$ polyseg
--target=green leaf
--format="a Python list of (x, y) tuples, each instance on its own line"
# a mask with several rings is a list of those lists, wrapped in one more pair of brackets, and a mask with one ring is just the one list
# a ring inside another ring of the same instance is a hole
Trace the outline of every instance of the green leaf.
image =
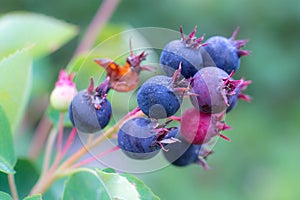
[(13, 200), (11, 196), (8, 194), (4, 192), (0, 191), (0, 199), (3, 200)]
[(113, 169), (108, 168), (104, 171), (100, 170), (95, 171), (90, 169), (79, 169), (71, 175), (67, 181), (66, 180), (63, 196), (63, 200), (76, 199), (80, 200), (83, 199), (99, 199), (110, 200), (114, 199), (125, 200), (159, 200), (159, 198), (140, 180), (134, 176), (129, 174), (122, 174), (114, 173)]
[(127, 200), (139, 200), (140, 198), (140, 196), (134, 184), (130, 183), (126, 178), (116, 173), (109, 173), (98, 170), (97, 171), (97, 172), (99, 176), (104, 183), (107, 188), (110, 195), (113, 199)]
[(11, 134), (10, 126), (9, 122), (2, 107), (0, 106), (0, 154), (0, 171), (1, 171), (8, 174), (16, 172), (13, 170), (16, 160), (14, 149), (12, 133)]
[[(31, 189), (36, 182), (39, 176), (39, 174), (36, 168), (32, 162), (26, 159), (18, 159), (18, 160), (15, 166), (15, 170), (16, 172), (14, 176), (15, 176), (15, 180), (16, 186), (18, 190), (18, 194), (20, 198), (21, 199), (26, 197), (29, 193)], [(10, 192), (9, 185), (8, 187), (7, 175), (2, 173), (0, 173), (0, 189), (6, 192)]]
[(42, 200), (42, 196), (40, 194), (36, 194), (38, 195), (29, 196), (23, 199), (24, 200)]
[(54, 51), (59, 48), (77, 34), (77, 28), (73, 25), (67, 23), (44, 15), (26, 12), (14, 12), (0, 17), (0, 58), (8, 55), (19, 49), (26, 47), (29, 45), (34, 45), (30, 53), (35, 57), (39, 57), (50, 53)]
[(0, 104), (3, 108), (7, 116), (11, 126), (12, 133), (14, 133), (17, 127), (24, 112), (26, 104), (27, 104), (29, 97), (31, 85), (31, 78), (32, 72), (31, 58), (28, 54), (28, 48), (16, 52), (8, 57), (3, 59), (0, 63)]
[(63, 200), (71, 200), (69, 199), (76, 200), (87, 200), (91, 199), (96, 200), (109, 200), (111, 199), (103, 183), (99, 178), (97, 174), (97, 173), (92, 170), (85, 169), (81, 169), (70, 176), (67, 180), (65, 184), (65, 186), (63, 194)]
[(135, 186), (141, 197), (141, 200), (159, 200), (160, 198), (154, 194), (148, 186), (142, 181), (133, 175), (126, 173), (124, 174), (120, 174), (125, 177), (126, 177), (129, 182), (135, 185)]

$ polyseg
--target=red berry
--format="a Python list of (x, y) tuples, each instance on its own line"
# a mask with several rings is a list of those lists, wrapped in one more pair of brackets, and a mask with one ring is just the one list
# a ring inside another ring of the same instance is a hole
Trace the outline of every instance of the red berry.
[(194, 108), (190, 108), (185, 111), (182, 115), (181, 122), (180, 131), (183, 137), (189, 142), (193, 144), (200, 144), (207, 143), (212, 137), (216, 136), (220, 136), (227, 140), (229, 140), (230, 139), (224, 136), (225, 135), (220, 134), (220, 131), (225, 130), (231, 129), (231, 127), (227, 126), (224, 121), (222, 121), (224, 114), (211, 114), (200, 112), (198, 109)]

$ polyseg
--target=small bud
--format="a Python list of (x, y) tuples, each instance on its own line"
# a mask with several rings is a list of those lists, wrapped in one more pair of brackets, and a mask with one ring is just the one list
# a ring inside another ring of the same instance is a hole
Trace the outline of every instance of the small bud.
[(58, 80), (56, 83), (55, 87), (50, 96), (50, 103), (53, 108), (61, 112), (66, 112), (68, 109), (74, 96), (77, 94), (77, 90), (74, 82), (73, 81), (74, 75), (69, 73), (69, 76), (65, 70), (61, 70), (59, 74)]

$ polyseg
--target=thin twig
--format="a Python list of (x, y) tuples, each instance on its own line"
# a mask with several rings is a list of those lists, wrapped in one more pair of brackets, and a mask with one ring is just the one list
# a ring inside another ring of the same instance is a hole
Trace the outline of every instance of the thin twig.
[(92, 156), (84, 160), (79, 162), (80, 163), (77, 163), (70, 167), (71, 168), (77, 168), (87, 164), (91, 162), (97, 160), (95, 159), (100, 159), (100, 158), (105, 156), (111, 153), (120, 149), (120, 147), (119, 146), (115, 146), (115, 147), (109, 149), (105, 151), (98, 154), (99, 155)]
[(68, 151), (70, 147), (73, 142), (77, 132), (76, 128), (75, 127), (73, 128), (72, 129), (67, 140), (65, 146), (64, 144), (64, 149), (62, 151), (62, 155), (60, 156), (64, 157), (67, 152)]
[(31, 190), (29, 194), (29, 196), (31, 196), (37, 194), (41, 194), (45, 192), (59, 177), (55, 172), (50, 171), (47, 173), (43, 175), (45, 176), (41, 176), (41, 178), (39, 179)]
[(57, 145), (57, 150), (53, 165), (52, 165), (51, 169), (56, 167), (59, 163), (62, 158), (62, 147), (63, 139), (64, 123), (64, 113), (60, 113), (58, 128)]
[(14, 200), (18, 200), (19, 199), (17, 190), (14, 177), (14, 174), (8, 174), (8, 180), (11, 193)]
[(90, 24), (87, 31), (80, 44), (76, 50), (74, 56), (74, 57), (78, 55), (86, 52), (90, 50), (92, 47), (96, 39), (100, 32), (111, 16), (119, 3), (119, 0), (103, 0), (103, 1), (96, 14)]
[(122, 125), (122, 124), (131, 119), (139, 116), (143, 116), (144, 115), (141, 110), (132, 115), (128, 115), (128, 114), (120, 120), (117, 123), (102, 134), (97, 137), (93, 142), (94, 143), (90, 143), (80, 149), (70, 157), (60, 166), (59, 171), (62, 171), (66, 169), (72, 165), (78, 160), (85, 155), (88, 151), (92, 149), (96, 146), (98, 145), (106, 139), (110, 137), (116, 132), (119, 130)]
[(64, 113), (60, 113), (59, 119), (58, 132), (57, 148), (57, 154), (60, 155), (62, 151), (62, 143), (63, 139), (64, 123)]
[(72, 165), (81, 158), (90, 150), (112, 135), (119, 130), (122, 125), (122, 124), (131, 119), (140, 116), (144, 116), (144, 114), (140, 111), (133, 110), (135, 111), (131, 113), (129, 113), (120, 120), (117, 123), (102, 134), (97, 137), (92, 143), (81, 148), (65, 161), (57, 168), (56, 169), (52, 168), (44, 176), (42, 175), (37, 183), (33, 188), (30, 193), (31, 195), (45, 192), (50, 185), (60, 176), (62, 176), (66, 174), (66, 172), (69, 172)]

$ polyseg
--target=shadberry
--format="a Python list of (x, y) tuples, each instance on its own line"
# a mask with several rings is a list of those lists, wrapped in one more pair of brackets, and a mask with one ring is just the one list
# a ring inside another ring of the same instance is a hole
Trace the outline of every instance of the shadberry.
[(195, 144), (203, 144), (209, 142), (212, 137), (216, 136), (220, 136), (227, 140), (229, 140), (228, 138), (221, 134), (220, 135), (220, 131), (225, 130), (231, 129), (231, 127), (227, 126), (223, 120), (224, 113), (220, 114), (209, 114), (201, 112), (197, 109), (195, 108), (192, 108), (185, 110), (182, 115), (180, 123), (180, 130), (181, 134), (185, 139), (187, 141), (190, 143)]
[(106, 93), (108, 89), (107, 86), (107, 81), (104, 82), (94, 90), (94, 86), (93, 79), (91, 79), (91, 83), (87, 90), (83, 90), (78, 93), (73, 99), (69, 108), (69, 117), (73, 125), (80, 131), (86, 133), (94, 133), (104, 128), (109, 122), (111, 117), (112, 111), (111, 105), (106, 97)]
[(235, 40), (236, 36), (238, 32), (238, 28), (233, 32), (232, 37), (228, 38), (221, 36), (214, 36), (208, 39), (205, 44), (207, 44), (202, 48), (209, 54), (211, 58), (214, 62), (217, 67), (224, 70), (225, 71), (229, 74), (233, 71), (235, 71), (239, 68), (240, 64), (240, 57), (242, 56), (249, 55), (249, 51), (239, 49), (242, 47), (249, 41), (247, 40)]
[(206, 67), (199, 70), (194, 76), (191, 82), (192, 92), (197, 95), (190, 96), (191, 101), (193, 105), (201, 111), (207, 113), (220, 113), (226, 110), (229, 105), (228, 101), (228, 97), (235, 94), (234, 90), (241, 84), (242, 84), (243, 80), (232, 80), (233, 73), (229, 75), (221, 69), (216, 67)]
[(237, 104), (239, 99), (241, 99), (247, 102), (249, 102), (251, 101), (251, 97), (247, 95), (242, 93), (251, 83), (251, 81), (249, 80), (245, 81), (242, 79), (243, 80), (242, 84), (241, 84), (233, 91), (236, 93), (228, 97), (228, 102), (229, 106), (226, 110), (226, 112), (229, 112), (236, 107)]
[(181, 40), (175, 40), (170, 42), (166, 45), (161, 53), (160, 59), (161, 69), (165, 72), (167, 76), (172, 76), (175, 70), (178, 69), (179, 64), (182, 63), (182, 69), (181, 73), (185, 78), (189, 78), (193, 76), (199, 69), (203, 67), (202, 55), (199, 50), (202, 45), (201, 43), (205, 37), (203, 36), (197, 39), (195, 36), (196, 30), (196, 26), (194, 29), (186, 38), (184, 35), (181, 27), (180, 26)]
[(169, 77), (161, 75), (152, 77), (149, 79), (142, 85), (137, 94), (137, 102), (139, 107), (143, 112), (146, 115), (151, 118), (159, 119), (166, 118), (176, 113), (180, 107), (184, 93), (189, 89), (187, 89), (188, 83), (184, 80), (179, 80), (180, 73), (180, 69), (174, 73), (173, 77)]
[(194, 162), (198, 159), (199, 151), (201, 147), (201, 145), (194, 145), (187, 142), (182, 138), (181, 134), (179, 134), (179, 129), (177, 128), (172, 130), (168, 133), (167, 137), (171, 137), (179, 139), (181, 141), (171, 144), (167, 145), (166, 148), (169, 151), (164, 151), (163, 153), (165, 157), (168, 161), (174, 165), (179, 166), (185, 166), (190, 164)]
[(174, 128), (176, 129), (172, 129), (167, 135), (166, 138), (175, 138), (181, 142), (177, 142), (170, 144), (169, 143), (166, 147), (167, 151), (164, 151), (163, 154), (167, 161), (176, 166), (183, 167), (194, 163), (199, 164), (205, 169), (209, 168), (205, 161), (206, 156), (208, 156), (209, 152), (206, 152), (202, 146), (203, 145), (197, 145), (188, 143), (182, 136), (180, 133), (179, 128)]
[[(169, 131), (168, 129), (162, 128), (148, 118), (141, 117), (137, 117), (130, 120), (125, 123), (120, 129), (118, 133), (118, 145), (127, 156), (134, 159), (149, 159), (155, 156), (163, 146), (165, 137)], [(166, 142), (170, 144), (169, 140)]]

